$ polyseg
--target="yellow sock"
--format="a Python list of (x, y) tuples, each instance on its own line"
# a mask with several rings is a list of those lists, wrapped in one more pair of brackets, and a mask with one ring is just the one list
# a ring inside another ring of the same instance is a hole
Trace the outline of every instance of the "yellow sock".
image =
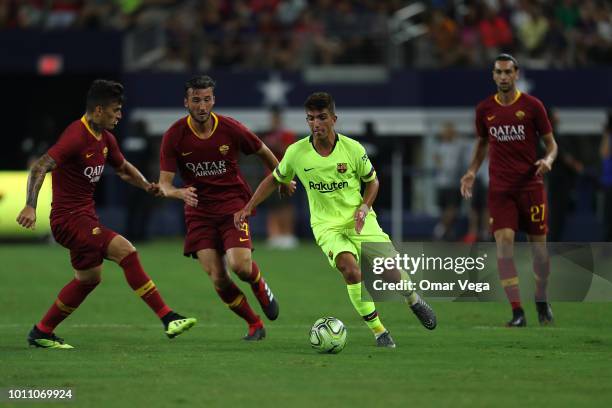
[(376, 311), (374, 301), (366, 301), (362, 300), (361, 291), (361, 283), (357, 283), (355, 284), (348, 284), (347, 289), (351, 302), (356, 310), (363, 319), (367, 325), (373, 332), (377, 336), (385, 332), (386, 330), (379, 317)]

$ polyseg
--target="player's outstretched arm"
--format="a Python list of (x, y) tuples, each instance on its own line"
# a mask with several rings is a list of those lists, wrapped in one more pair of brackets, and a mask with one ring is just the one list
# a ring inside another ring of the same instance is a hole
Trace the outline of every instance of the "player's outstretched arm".
[(247, 217), (251, 215), (252, 211), (271, 194), (274, 192), (277, 186), (278, 182), (271, 173), (259, 184), (259, 185), (250, 200), (243, 209), (234, 214), (234, 223), (237, 229), (240, 229), (241, 224), (245, 221)]
[[(259, 151), (256, 153), (261, 160), (268, 169), (272, 172), (278, 165), (278, 161), (270, 149), (263, 143)], [(279, 192), (281, 197), (288, 196), (292, 196), (296, 189), (296, 181), (292, 181), (287, 184), (279, 184)]]
[(278, 165), (278, 160), (271, 151), (263, 142), (261, 147), (256, 153), (257, 155), (267, 168), (272, 172)]
[(467, 171), (461, 179), (461, 188), (460, 188), (462, 196), (467, 199), (472, 197), (472, 189), (476, 174), (485, 158), (488, 150), (488, 139), (485, 137), (478, 137), (475, 146), (470, 165)]
[(553, 163), (557, 156), (558, 151), (558, 147), (555, 141), (552, 133), (548, 133), (542, 137), (546, 150), (545, 156), (541, 159), (537, 160), (534, 164), (537, 168), (536, 175), (543, 175), (551, 171)]
[(374, 179), (366, 183), (365, 182), (365, 186), (364, 193), (362, 203), (356, 211), (354, 215), (355, 223), (355, 230), (359, 235), (363, 228), (365, 221), (367, 215), (371, 209), (379, 190), (379, 182), (376, 176)]
[(161, 196), (183, 200), (188, 206), (197, 207), (198, 203), (197, 193), (195, 187), (176, 188), (173, 183), (175, 172), (160, 171), (159, 186)]
[(56, 166), (56, 162), (46, 153), (36, 161), (30, 170), (27, 185), (27, 190), (26, 205), (19, 214), (16, 220), (18, 224), (26, 228), (35, 228), (36, 218), (36, 210), (38, 195), (44, 181), (47, 172), (52, 171)]
[(118, 176), (124, 181), (135, 186), (144, 190), (151, 194), (157, 196), (161, 196), (158, 185), (155, 183), (150, 183), (144, 176), (136, 167), (126, 160), (125, 159), (122, 165), (115, 169)]

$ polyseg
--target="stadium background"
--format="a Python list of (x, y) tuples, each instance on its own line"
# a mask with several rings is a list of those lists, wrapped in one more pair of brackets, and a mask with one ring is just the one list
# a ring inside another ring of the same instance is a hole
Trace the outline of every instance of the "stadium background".
[[(432, 159), (442, 127), (450, 120), (468, 144), (473, 140), (473, 106), (494, 91), (489, 62), (498, 52), (512, 52), (521, 63), (522, 77), (518, 88), (533, 94), (559, 113), (556, 135), (584, 168), (562, 177), (568, 208), (562, 241), (601, 241), (604, 233), (604, 190), (599, 147), (612, 103), (612, 6), (605, 0), (359, 1), (302, 0), (184, 1), (160, 0), (108, 1), (93, 0), (31, 1), (0, 1), (0, 87), (4, 99), (0, 173), (26, 170), (31, 160), (44, 152), (68, 123), (82, 115), (86, 90), (92, 80), (101, 77), (122, 81), (128, 94), (123, 117), (116, 133), (127, 158), (156, 180), (160, 135), (182, 114), (183, 82), (195, 73), (208, 73), (218, 81), (216, 112), (232, 115), (259, 134), (269, 130), (269, 109), (281, 107), (285, 125), (300, 137), (308, 133), (301, 104), (309, 93), (322, 89), (335, 95), (339, 118), (338, 130), (365, 143), (382, 182), (376, 206), (383, 228), (397, 240), (430, 240), (441, 213), (436, 204), (436, 169)], [(435, 376), (446, 381), (461, 381), (436, 353), (437, 348), (449, 347), (443, 357), (456, 366), (469, 366), (474, 349), (506, 348), (490, 362), (478, 364), (465, 376), (488, 384), (492, 391), (480, 398), (476, 390), (452, 389), (444, 399), (438, 394), (440, 404), (488, 405), (499, 402), (493, 391), (506, 385), (503, 375), (551, 375), (560, 386), (544, 381), (543, 389), (557, 393), (560, 401), (582, 403), (581, 396), (591, 394), (587, 405), (596, 405), (612, 395), (604, 380), (612, 373), (598, 362), (610, 362), (611, 337), (608, 305), (560, 305), (566, 316), (566, 332), (548, 334), (549, 344), (534, 330), (524, 336), (482, 329), (499, 321), (503, 306), (437, 304), (441, 315), (447, 317), (446, 341), (399, 331), (398, 339), (424, 355), (412, 364), (426, 375), (413, 384), (441, 393), (444, 387), (433, 385)], [(253, 235), (260, 240), (258, 254), (280, 291), (284, 309), (293, 320), (281, 322), (282, 342), (264, 346), (264, 357), (272, 359), (279, 348), (285, 351), (280, 395), (295, 405), (307, 405), (305, 398), (325, 385), (324, 378), (304, 382), (301, 395), (288, 379), (305, 375), (349, 376), (371, 364), (370, 354), (379, 359), (374, 367), (400, 378), (408, 368), (395, 364), (390, 353), (378, 355), (357, 343), (369, 344), (363, 328), (348, 306), (333, 300), (345, 296), (340, 282), (311, 242), (305, 195), (301, 187), (295, 199), (297, 214), (296, 231), (303, 245), (285, 253), (265, 248), (265, 206), (252, 221)], [(241, 328), (217, 301), (203, 276), (192, 273), (197, 268), (180, 256), (180, 238), (183, 227), (180, 203), (150, 199), (123, 183), (107, 168), (96, 193), (97, 210), (105, 224), (132, 239), (152, 242), (139, 245), (145, 265), (171, 299), (182, 299), (187, 310), (210, 313), (196, 330), (208, 330), (199, 340), (213, 342), (196, 350), (217, 356), (208, 361), (242, 369), (231, 357), (243, 349), (222, 343), (223, 335), (235, 342)], [(55, 244), (22, 242), (29, 237), (46, 236), (45, 217), (39, 212), (39, 233), (18, 231), (14, 219), (25, 198), (25, 184), (0, 182), (1, 305), (12, 312), (0, 320), (4, 341), (1, 351), (8, 368), (0, 386), (40, 384), (38, 362), (61, 364), (55, 358), (21, 351), (28, 327), (46, 307), (69, 268), (67, 253)], [(116, 343), (132, 340), (134, 353), (155, 353), (139, 344), (158, 334), (151, 324), (136, 327), (147, 338), (123, 331), (145, 312), (136, 301), (107, 306), (102, 296), (126, 298), (129, 294), (117, 274), (106, 273), (107, 295), (98, 295), (63, 327), (62, 333), (97, 343), (92, 363), (100, 368)], [(313, 361), (305, 343), (305, 328), (321, 314), (337, 314), (347, 322), (351, 344), (341, 369), (333, 360)], [(341, 385), (338, 395), (351, 403), (385, 401), (393, 407), (404, 401), (400, 396), (376, 399)], [(567, 361), (534, 367), (522, 360), (509, 366), (510, 374), (491, 366), (506, 365), (518, 349), (531, 360), (554, 355)], [(301, 299), (291, 304), (296, 278), (285, 275), (288, 268), (325, 288), (318, 296), (316, 287), (304, 288)], [(118, 387), (139, 368), (138, 359), (125, 353), (127, 369), (106, 380)], [(260, 163), (245, 157), (242, 169), (253, 186), (264, 176)], [(61, 374), (61, 382), (46, 380), (43, 384), (75, 384), (91, 394), (105, 381), (80, 384)], [(568, 377), (559, 373), (569, 367), (584, 375), (584, 382), (574, 390)], [(529, 402), (543, 404), (534, 388), (522, 383), (516, 385)], [(453, 235), (458, 239), (468, 230), (465, 204)], [(189, 362), (174, 386), (192, 374), (211, 375)], [(255, 367), (244, 374), (256, 376), (269, 365), (250, 356), (247, 361)], [(207, 396), (176, 401), (219, 403), (224, 398), (214, 392)], [(87, 323), (104, 330), (104, 335), (83, 334), (78, 325)], [(408, 385), (399, 381), (373, 382), (385, 391)], [(20, 300), (33, 298), (29, 282), (36, 281), (35, 298), (24, 307)], [(238, 391), (229, 401), (244, 404), (248, 398)], [(403, 316), (398, 305), (382, 305), (392, 314)], [(387, 317), (393, 326), (407, 326), (400, 317)], [(356, 389), (372, 380), (359, 374)], [(435, 359), (439, 371), (431, 371), (426, 359)], [(520, 393), (505, 403), (522, 404)], [(487, 383), (488, 374), (500, 378), (500, 383)], [(188, 379), (188, 390), (202, 386)], [(181, 352), (190, 353), (189, 343), (182, 343)], [(163, 358), (171, 359), (175, 355), (161, 350)], [(262, 388), (269, 392), (275, 387), (271, 382)], [(182, 285), (199, 290), (185, 293)], [(100, 401), (115, 401), (107, 393)], [(309, 261), (296, 266), (295, 258)]]
[[(232, 115), (260, 134), (270, 129), (268, 107), (281, 106), (286, 126), (301, 136), (308, 132), (300, 104), (310, 92), (323, 89), (337, 97), (340, 131), (367, 143), (383, 184), (376, 205), (384, 226), (397, 240), (430, 238), (439, 213), (435, 197), (433, 152), (441, 125), (450, 120), (465, 139), (473, 139), (473, 107), (495, 89), (490, 76), (490, 58), (500, 51), (512, 51), (523, 65), (520, 88), (539, 97), (548, 107), (559, 110), (557, 135), (584, 166), (582, 173), (571, 175), (566, 192), (571, 203), (562, 240), (598, 241), (602, 236), (603, 199), (599, 187), (600, 160), (599, 143), (606, 123), (612, 85), (609, 69), (612, 57), (610, 10), (609, 2), (459, 1), (408, 2), (394, 1), (190, 1), (96, 2), (74, 0), (46, 2), (4, 2), (0, 19), (3, 29), (0, 39), (3, 94), (10, 102), (4, 112), (12, 120), (6, 123), (1, 169), (24, 170), (31, 158), (45, 151), (68, 122), (81, 115), (84, 94), (91, 79), (108, 76), (124, 82), (128, 94), (124, 118), (117, 132), (128, 155), (154, 178), (159, 139), (164, 130), (185, 112), (182, 107), (182, 83), (194, 72), (207, 72), (218, 81), (216, 111)], [(139, 194), (122, 185), (116, 177), (105, 177), (97, 195), (98, 209), (106, 224), (124, 233), (127, 227), (127, 202)], [(180, 235), (180, 205), (142, 200), (160, 222), (148, 223), (150, 235)], [(262, 177), (262, 169), (248, 161), (244, 169), (253, 185)], [(298, 211), (298, 234), (309, 238), (307, 212)], [(253, 229), (258, 236), (265, 235), (264, 216), (255, 219)], [(457, 226), (459, 237), (467, 227), (465, 221)]]

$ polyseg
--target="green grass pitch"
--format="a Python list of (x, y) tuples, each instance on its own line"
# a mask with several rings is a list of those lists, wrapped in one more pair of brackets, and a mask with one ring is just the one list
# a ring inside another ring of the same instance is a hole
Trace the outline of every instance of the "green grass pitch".
[[(294, 251), (269, 251), (261, 244), (253, 254), (279, 301), (281, 313), (277, 322), (266, 322), (267, 340), (253, 344), (240, 340), (247, 327), (220, 302), (207, 277), (196, 262), (181, 256), (182, 244), (179, 240), (139, 245), (141, 260), (169, 305), (181, 313), (199, 318), (199, 323), (189, 332), (173, 340), (167, 340), (157, 319), (126, 285), (119, 267), (106, 261), (102, 283), (73, 315), (56, 331), (77, 349), (69, 351), (30, 349), (25, 340), (28, 331), (47, 309), (61, 287), (72, 277), (67, 251), (56, 245), (1, 245), (0, 254), (0, 388), (73, 388), (76, 400), (63, 405), (73, 407), (217, 407), (310, 407), (330, 406), (363, 407), (439, 407), (608, 406), (612, 400), (612, 303), (554, 303), (557, 323), (553, 328), (538, 328), (533, 304), (526, 303), (529, 328), (508, 330), (501, 326), (509, 317), (509, 306), (499, 303), (432, 303), (438, 315), (439, 326), (433, 333), (422, 328), (404, 304), (392, 303), (378, 304), (382, 319), (399, 346), (396, 350), (376, 349), (373, 337), (351, 307), (340, 275), (330, 269), (323, 254), (313, 245), (305, 245)], [(348, 328), (348, 345), (339, 355), (318, 355), (310, 349), (307, 329), (319, 317), (329, 315), (340, 318)], [(255, 310), (262, 314), (248, 287), (240, 283)], [(42, 405), (19, 402), (11, 406)], [(1, 401), (0, 407), (12, 405)]]

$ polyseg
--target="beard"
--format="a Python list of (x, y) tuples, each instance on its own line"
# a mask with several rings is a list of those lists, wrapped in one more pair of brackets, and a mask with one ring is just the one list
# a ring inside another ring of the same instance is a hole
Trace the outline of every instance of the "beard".
[(209, 119), (211, 115), (211, 114), (209, 111), (208, 113), (204, 115), (204, 119), (202, 120), (199, 119), (199, 115), (200, 116), (197, 112), (190, 110), (189, 111), (190, 115), (193, 120), (201, 124), (202, 124), (206, 123)]

